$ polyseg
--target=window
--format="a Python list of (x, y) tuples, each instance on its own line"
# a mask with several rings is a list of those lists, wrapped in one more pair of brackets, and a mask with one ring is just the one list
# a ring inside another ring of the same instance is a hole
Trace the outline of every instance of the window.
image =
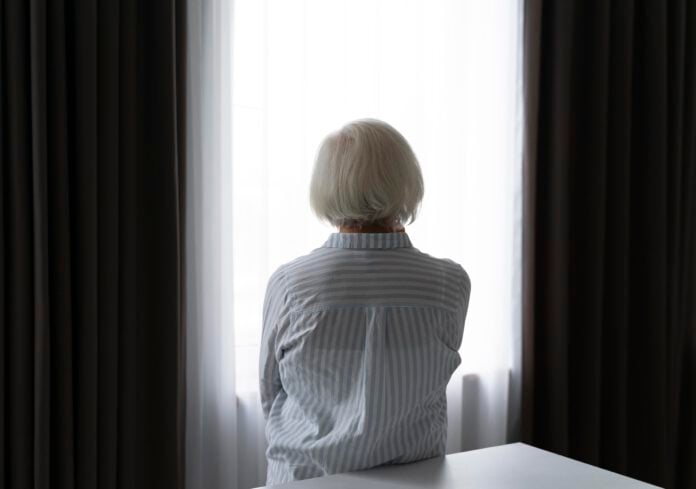
[(462, 347), (460, 373), (512, 367), (512, 333), (518, 325), (517, 285), (519, 276), (517, 232), (521, 212), (519, 196), (521, 165), (518, 131), (520, 126), (519, 67), (520, 3), (516, 0), (490, 2), (474, 0), (235, 0), (233, 52), (232, 196), (233, 298), (237, 391), (255, 391), (262, 305), (267, 278), (278, 266), (323, 244), (332, 229), (318, 222), (309, 209), (308, 188), (315, 152), (323, 136), (350, 120), (371, 116), (389, 122), (407, 137), (422, 164), (426, 191), (420, 216), (407, 230), (417, 248), (434, 256), (452, 258), (466, 268), (472, 279), (472, 298)]

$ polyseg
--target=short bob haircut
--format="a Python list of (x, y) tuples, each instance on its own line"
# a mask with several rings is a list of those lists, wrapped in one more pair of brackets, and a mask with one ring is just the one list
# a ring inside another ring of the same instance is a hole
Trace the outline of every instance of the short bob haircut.
[(343, 225), (357, 226), (372, 225), (392, 226), (413, 222), (423, 197), (424, 187), (419, 163), (407, 140), (389, 124), (375, 119), (361, 119), (347, 124), (339, 130), (328, 135), (319, 147), (310, 186), (310, 203), (315, 215), (336, 227)]

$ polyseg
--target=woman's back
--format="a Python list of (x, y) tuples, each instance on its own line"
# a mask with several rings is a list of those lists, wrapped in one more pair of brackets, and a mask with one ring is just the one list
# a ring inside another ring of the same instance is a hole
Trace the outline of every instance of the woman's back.
[(446, 385), (461, 360), (459, 354), (470, 291), (470, 280), (462, 267), (450, 260), (433, 258), (413, 248), (406, 233), (333, 233), (323, 247), (278, 269), (270, 279), (265, 303), (260, 365), (262, 406), (267, 417), (268, 465), (267, 485), (371, 467), (387, 463), (405, 463), (444, 454), (446, 438)]

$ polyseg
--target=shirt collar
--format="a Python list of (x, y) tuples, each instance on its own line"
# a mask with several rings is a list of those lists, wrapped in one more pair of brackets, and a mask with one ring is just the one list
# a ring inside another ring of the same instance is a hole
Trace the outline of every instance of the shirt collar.
[(323, 246), (333, 248), (364, 249), (382, 249), (405, 248), (412, 247), (410, 239), (405, 232), (397, 232), (393, 233), (332, 233)]

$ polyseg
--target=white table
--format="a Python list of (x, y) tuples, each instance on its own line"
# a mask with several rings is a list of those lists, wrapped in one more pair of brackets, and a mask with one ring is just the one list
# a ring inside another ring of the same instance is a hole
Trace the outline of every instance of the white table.
[(515, 443), (495, 447), (453, 454), (410, 464), (384, 466), (368, 470), (334, 475), (275, 486), (266, 486), (287, 489), (392, 489), (400, 488), (469, 489), (644, 489), (658, 487), (521, 443)]

